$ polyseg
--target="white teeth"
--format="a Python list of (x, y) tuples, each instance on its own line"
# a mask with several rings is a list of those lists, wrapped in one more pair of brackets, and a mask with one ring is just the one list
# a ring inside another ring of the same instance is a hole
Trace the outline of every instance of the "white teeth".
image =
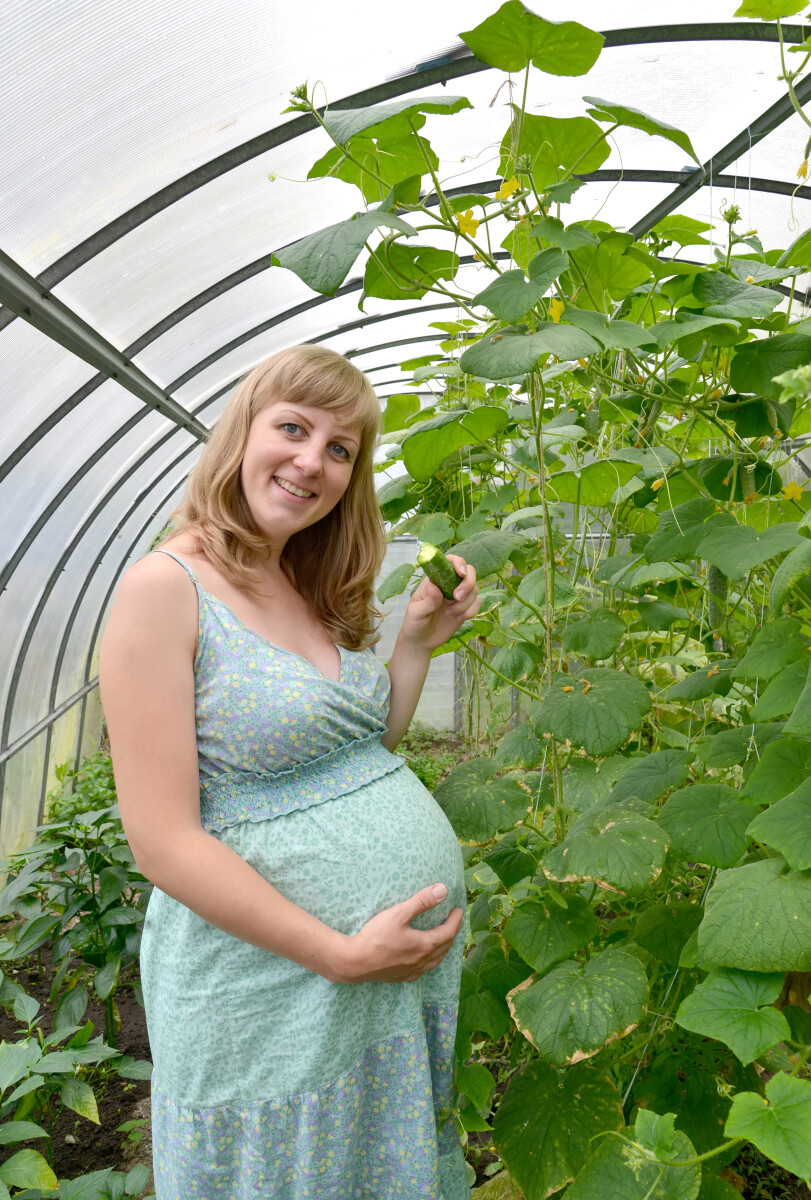
[(313, 493), (297, 488), (288, 482), (278, 477), (274, 477), (274, 481), (285, 490), (301, 498), (307, 498), (312, 497)]

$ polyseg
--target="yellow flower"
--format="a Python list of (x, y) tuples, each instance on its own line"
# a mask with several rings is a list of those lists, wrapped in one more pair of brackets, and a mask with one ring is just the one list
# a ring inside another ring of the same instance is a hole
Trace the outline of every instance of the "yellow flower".
[(581, 368), (585, 369), (587, 366), (587, 360), (583, 358), (579, 358), (577, 361)]
[(804, 490), (802, 486), (798, 485), (795, 481), (792, 481), (782, 487), (784, 498), (788, 501), (798, 501), (803, 494)]
[(746, 277), (746, 282), (748, 283), (752, 283), (754, 282), (754, 278), (751, 274)]
[(807, 178), (808, 172), (808, 160), (804, 159), (799, 168), (797, 172), (797, 177), (803, 180)]
[(742, 236), (747, 237), (756, 235), (758, 231), (757, 228), (752, 228), (744, 233)]
[(651, 485), (651, 489), (655, 492), (659, 490), (664, 485), (666, 481), (664, 477), (662, 477), (654, 481)]
[(514, 176), (508, 180), (503, 181), (501, 186), (495, 194), (496, 200), (507, 200), (520, 186), (517, 178)]
[(565, 305), (563, 301), (557, 297), (553, 297), (550, 302), (549, 307), (549, 315), (552, 321), (556, 323), (560, 323), (561, 315), (565, 309)]
[(468, 209), (466, 212), (458, 214), (458, 223), (461, 234), (475, 237), (480, 222), (473, 218), (472, 209)]

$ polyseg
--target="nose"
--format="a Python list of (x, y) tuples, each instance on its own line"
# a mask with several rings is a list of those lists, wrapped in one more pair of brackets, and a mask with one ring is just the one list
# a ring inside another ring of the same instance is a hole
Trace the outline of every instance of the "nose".
[(309, 478), (319, 477), (323, 472), (323, 456), (327, 447), (322, 446), (317, 436), (310, 436), (296, 446), (293, 458), (297, 469), (305, 476)]

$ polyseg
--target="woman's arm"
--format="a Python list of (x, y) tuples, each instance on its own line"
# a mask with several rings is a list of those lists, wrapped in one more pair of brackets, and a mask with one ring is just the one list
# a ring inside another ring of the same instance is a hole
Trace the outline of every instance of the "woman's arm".
[(163, 555), (148, 556), (125, 572), (103, 638), (100, 662), (100, 688), (111, 744), (118, 799), (124, 829), (139, 870), (159, 888), (214, 925), (233, 936), (290, 959), (334, 982), (360, 982), (368, 978), (392, 980), (416, 978), (443, 958), (458, 929), (460, 917), (453, 916), (432, 931), (413, 930), (409, 923), (415, 914), (439, 903), (428, 888), (377, 916), (352, 938), (337, 932), (286, 899), (232, 849), (203, 829), (200, 817), (193, 664), (197, 629), (197, 599), (187, 577)]
[(388, 665), (391, 687), (390, 705), (386, 732), (381, 739), (383, 746), (391, 751), (399, 744), (410, 725), (424, 685), (433, 650), (451, 638), (463, 622), (472, 618), (479, 610), (481, 603), (476, 586), (475, 568), (456, 555), (448, 556), (460, 576), (459, 586), (454, 590), (454, 601), (446, 601), (438, 587), (425, 576), (414, 592), (410, 601)]

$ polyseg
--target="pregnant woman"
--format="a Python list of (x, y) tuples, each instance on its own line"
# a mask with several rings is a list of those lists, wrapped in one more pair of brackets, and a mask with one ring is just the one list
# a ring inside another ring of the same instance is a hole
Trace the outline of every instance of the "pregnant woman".
[(122, 819), (138, 867), (154, 884), (142, 933), (141, 976), (153, 1060), (152, 1105), (154, 1173), (158, 1200), (393, 1200), (465, 1200), (469, 1195), (461, 1147), (451, 1115), (453, 1049), (463, 941), (464, 881), (460, 848), (442, 811), (395, 750), (412, 719), (433, 650), (479, 610), (474, 569), (451, 555), (461, 579), (451, 602), (426, 577), (412, 595), (387, 670), (375, 656), (373, 586), (386, 545), (374, 487), (373, 456), (381, 409), (369, 382), (349, 361), (321, 346), (283, 350), (255, 368), (235, 392), (193, 471), (167, 541), (126, 570), (101, 645), (100, 677)]

